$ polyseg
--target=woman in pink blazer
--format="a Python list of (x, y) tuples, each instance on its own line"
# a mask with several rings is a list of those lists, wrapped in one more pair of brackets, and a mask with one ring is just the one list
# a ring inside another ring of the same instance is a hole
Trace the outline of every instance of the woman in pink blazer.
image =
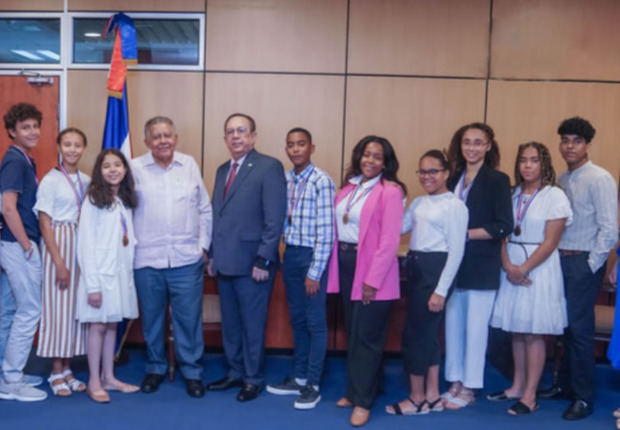
[(336, 216), (336, 239), (329, 263), (328, 293), (341, 293), (344, 306), (344, 317), (348, 343), (348, 378), (345, 396), (336, 403), (341, 407), (354, 407), (350, 422), (354, 426), (362, 426), (368, 421), (369, 412), (379, 387), (382, 358), (391, 303), (400, 298), (399, 271), (397, 256), (403, 212), (403, 194), (407, 192), (405, 185), (398, 180), (397, 173), (399, 165), (393, 147), (387, 139), (375, 136), (366, 136), (354, 147), (350, 166), (341, 189), (335, 198)]

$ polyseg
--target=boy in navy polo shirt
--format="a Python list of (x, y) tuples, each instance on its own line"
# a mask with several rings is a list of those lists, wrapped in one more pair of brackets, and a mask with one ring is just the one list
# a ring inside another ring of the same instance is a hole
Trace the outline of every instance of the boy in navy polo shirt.
[(24, 379), (23, 370), (29, 355), (33, 339), (41, 315), (41, 259), (38, 246), (40, 235), (37, 217), (33, 210), (36, 199), (38, 183), (34, 161), (31, 157), (31, 150), (38, 144), (40, 137), (41, 112), (31, 104), (21, 103), (12, 106), (4, 117), (5, 128), (13, 142), (0, 163), (0, 190), (2, 194), (2, 216), (0, 217), (3, 227), (0, 231), (0, 263), (6, 272), (11, 290), (15, 299), (16, 307), (2, 363), (3, 377), (0, 381), (0, 399), (26, 401), (44, 400), (47, 396), (46, 392), (30, 386)]

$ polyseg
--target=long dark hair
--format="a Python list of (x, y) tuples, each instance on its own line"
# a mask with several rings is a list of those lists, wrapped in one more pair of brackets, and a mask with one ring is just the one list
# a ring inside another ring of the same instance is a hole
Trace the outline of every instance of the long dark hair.
[(126, 170), (125, 176), (119, 185), (118, 196), (126, 207), (132, 209), (137, 208), (137, 196), (135, 190), (134, 180), (128, 163), (123, 153), (116, 149), (104, 149), (97, 157), (93, 170), (90, 184), (88, 188), (88, 194), (90, 202), (99, 208), (109, 208), (114, 204), (115, 198), (111, 187), (104, 179), (101, 171), (103, 161), (106, 155), (111, 154), (120, 158)]
[(515, 163), (514, 173), (515, 183), (515, 188), (519, 186), (523, 181), (522, 177), (519, 170), (519, 161), (525, 149), (532, 147), (537, 151), (541, 167), (541, 188), (547, 185), (555, 185), (556, 179), (556, 174), (552, 164), (552, 161), (550, 153), (548, 149), (543, 143), (532, 141), (525, 143), (519, 145)]
[(484, 164), (493, 169), (496, 169), (499, 165), (500, 159), (499, 148), (493, 129), (488, 125), (483, 123), (475, 122), (461, 127), (453, 134), (448, 152), (448, 158), (452, 168), (452, 172), (455, 177), (461, 175), (464, 170), (466, 165), (466, 161), (463, 156), (461, 147), (463, 136), (468, 129), (476, 129), (482, 131), (486, 136), (490, 144), (490, 149), (485, 155)]
[(379, 143), (382, 147), (383, 151), (384, 167), (381, 181), (392, 181), (400, 186), (405, 196), (407, 193), (407, 188), (405, 184), (399, 180), (397, 174), (399, 167), (399, 163), (394, 150), (390, 142), (386, 138), (370, 135), (363, 138), (357, 143), (352, 152), (351, 161), (345, 176), (342, 186), (346, 185), (349, 180), (354, 177), (362, 174), (360, 164), (361, 159), (367, 145), (372, 142)]

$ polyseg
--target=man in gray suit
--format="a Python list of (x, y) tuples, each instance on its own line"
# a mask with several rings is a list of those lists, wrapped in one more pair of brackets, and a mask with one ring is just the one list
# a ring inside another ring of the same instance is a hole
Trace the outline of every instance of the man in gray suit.
[(226, 119), (224, 127), (225, 134), (224, 139), (232, 158), (220, 166), (216, 173), (213, 195), (213, 240), (210, 252), (209, 271), (212, 276), (217, 276), (222, 318), (222, 336), (224, 349), (229, 368), (227, 376), (207, 385), (209, 390), (224, 390), (234, 387), (242, 387), (237, 396), (238, 401), (248, 401), (257, 397), (263, 385), (262, 365), (263, 361), (265, 328), (269, 298), (278, 261), (278, 248), (286, 211), (286, 183), (282, 164), (274, 158), (258, 153), (254, 148), (256, 137), (255, 121), (249, 115), (234, 113)]

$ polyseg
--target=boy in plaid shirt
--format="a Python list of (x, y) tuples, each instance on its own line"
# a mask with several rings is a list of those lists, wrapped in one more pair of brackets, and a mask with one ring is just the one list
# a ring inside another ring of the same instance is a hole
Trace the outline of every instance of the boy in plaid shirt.
[(293, 376), (287, 377), (281, 384), (271, 384), (267, 386), (267, 391), (273, 394), (292, 394), (299, 395), (293, 406), (298, 409), (312, 409), (320, 400), (319, 385), (323, 367), (327, 344), (326, 303), (327, 266), (334, 238), (334, 203), (335, 185), (327, 173), (312, 164), (311, 155), (315, 149), (310, 132), (305, 129), (297, 127), (290, 130), (287, 134), (285, 150), (287, 155), (295, 167), (286, 174), (287, 184), (287, 215), (284, 228), (284, 241), (286, 245), (282, 269), (294, 338), (294, 355)]

